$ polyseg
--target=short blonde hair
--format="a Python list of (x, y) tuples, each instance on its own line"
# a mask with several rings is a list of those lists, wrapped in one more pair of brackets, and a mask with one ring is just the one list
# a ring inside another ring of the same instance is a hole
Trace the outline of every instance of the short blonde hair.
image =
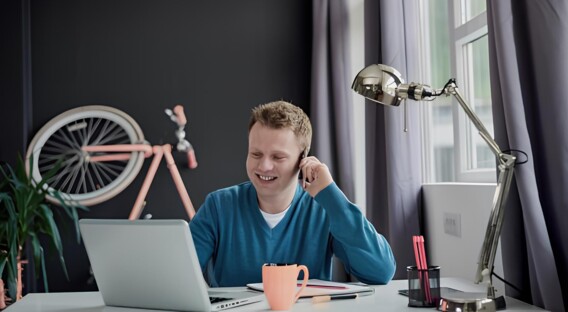
[(264, 126), (275, 129), (280, 129), (287, 128), (291, 130), (299, 140), (301, 149), (307, 154), (311, 145), (312, 135), (312, 127), (309, 118), (301, 108), (285, 101), (275, 101), (269, 103), (260, 105), (252, 109), (249, 125), (249, 133), (252, 128), (257, 122)]

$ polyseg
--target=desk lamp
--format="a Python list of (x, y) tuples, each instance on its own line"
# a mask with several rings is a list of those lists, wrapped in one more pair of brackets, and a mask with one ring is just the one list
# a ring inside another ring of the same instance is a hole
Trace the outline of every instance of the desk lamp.
[(440, 307), (443, 311), (495, 311), (497, 306), (505, 304), (503, 299), (495, 297), (495, 289), (492, 284), (492, 279), (495, 256), (503, 221), (505, 203), (508, 195), (516, 161), (516, 157), (510, 154), (504, 153), (499, 147), (473, 110), (464, 100), (459, 91), (454, 79), (450, 79), (443, 88), (433, 90), (430, 86), (414, 83), (406, 84), (397, 70), (389, 66), (378, 64), (373, 64), (360, 71), (355, 78), (352, 86), (353, 90), (370, 100), (388, 106), (399, 106), (403, 100), (408, 99), (419, 101), (430, 101), (441, 95), (453, 95), (467, 115), (491, 150), (497, 157), (499, 174), (491, 212), (479, 258), (474, 283), (481, 283), (485, 277), (488, 281), (487, 294), (464, 293), (448, 298), (441, 298)]

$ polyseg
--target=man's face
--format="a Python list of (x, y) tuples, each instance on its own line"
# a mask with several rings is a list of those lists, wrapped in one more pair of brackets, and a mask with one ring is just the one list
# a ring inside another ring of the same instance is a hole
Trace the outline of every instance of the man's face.
[(298, 140), (291, 129), (273, 129), (257, 123), (251, 129), (249, 133), (249, 145), (246, 165), (248, 177), (255, 187), (258, 195), (264, 197), (283, 195), (288, 191), (294, 193), (298, 182), (299, 158), (301, 154), (301, 149)]

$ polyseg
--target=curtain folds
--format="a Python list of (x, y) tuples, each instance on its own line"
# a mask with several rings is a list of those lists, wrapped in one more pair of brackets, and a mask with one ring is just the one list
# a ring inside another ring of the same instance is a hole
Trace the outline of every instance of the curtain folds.
[(327, 164), (336, 182), (350, 200), (354, 201), (354, 183), (352, 159), (352, 131), (351, 127), (353, 110), (350, 86), (350, 69), (348, 13), (344, 0), (335, 1), (327, 0), (313, 0), (313, 32), (311, 94), (311, 117), (314, 129), (314, 137), (312, 149), (319, 159)]
[[(313, 30), (311, 92), (311, 101), (310, 112), (314, 133), (312, 151), (320, 160), (328, 166), (335, 181), (349, 199), (354, 202), (355, 197), (354, 190), (352, 130), (352, 121), (353, 107), (350, 87), (351, 81), (349, 46), (349, 36), (348, 13), (345, 0), (313, 0)], [(346, 281), (350, 280), (346, 273), (340, 260), (334, 257), (332, 278), (337, 281)]]
[(520, 150), (527, 154), (528, 162), (516, 167), (515, 178), (508, 201), (505, 220), (501, 238), (505, 279), (520, 287), (522, 294), (508, 287), (506, 293), (552, 311), (566, 311), (568, 300), (568, 228), (566, 227), (568, 203), (568, 147), (568, 109), (565, 92), (568, 81), (568, 64), (564, 55), (568, 49), (568, 5), (563, 1), (506, 0), (502, 1), (487, 1), (492, 98), (496, 140), (503, 150), (510, 148)]
[[(395, 278), (407, 278), (406, 266), (414, 264), (411, 236), (421, 234), (419, 220), (421, 205), (421, 146), (419, 114), (417, 103), (408, 103), (408, 131), (404, 132), (405, 107), (387, 107), (367, 100), (365, 108), (366, 138), (367, 206), (367, 216), (379, 231), (385, 235), (392, 247), (397, 263)], [(417, 39), (411, 30), (418, 19), (413, 18), (417, 13), (414, 1), (381, 0), (379, 1), (365, 1), (365, 65), (380, 63), (394, 67), (400, 72), (405, 80), (410, 80), (408, 68), (415, 68), (414, 61), (418, 59), (416, 45)]]

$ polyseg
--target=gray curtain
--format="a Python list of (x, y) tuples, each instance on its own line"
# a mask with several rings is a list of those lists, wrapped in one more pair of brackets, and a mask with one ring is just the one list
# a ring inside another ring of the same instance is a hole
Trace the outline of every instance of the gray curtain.
[[(314, 135), (311, 154), (316, 156), (329, 167), (335, 181), (349, 199), (354, 202), (354, 183), (352, 157), (352, 100), (350, 88), (351, 81), (348, 27), (348, 11), (344, 0), (313, 0), (313, 35), (310, 115), (314, 129)], [(345, 281), (349, 280), (341, 262), (335, 257), (333, 265), (333, 279), (339, 281)]]
[[(397, 261), (396, 278), (406, 278), (406, 266), (414, 263), (411, 236), (419, 233), (418, 220), (420, 201), (421, 172), (419, 119), (417, 106), (409, 107), (409, 132), (403, 132), (404, 109), (378, 107), (374, 104), (366, 104), (367, 184), (367, 215), (378, 231), (389, 240)], [(346, 0), (313, 0), (313, 38), (311, 115), (314, 126), (314, 153), (329, 166), (336, 182), (348, 197), (353, 201), (354, 191), (351, 134), (352, 104), (350, 87), (355, 73), (350, 73), (348, 23)], [(416, 14), (412, 5), (405, 5), (396, 0), (380, 2), (382, 13), (379, 17), (378, 3), (374, 1), (365, 1), (365, 50), (367, 64), (379, 62), (395, 67), (406, 76), (407, 57), (418, 60), (406, 50), (417, 51), (413, 45), (414, 37), (405, 35), (405, 15)], [(336, 260), (334, 264), (334, 280), (350, 279), (340, 270), (341, 264)], [(367, 25), (367, 21), (380, 21), (381, 24)], [(386, 35), (378, 41), (382, 34)]]
[(350, 200), (354, 201), (354, 184), (352, 160), (352, 96), (350, 88), (351, 83), (350, 79), (351, 75), (350, 69), (348, 12), (344, 0), (313, 0), (313, 28), (311, 102), (310, 113), (314, 128), (313, 152), (320, 160), (328, 165), (336, 182)]
[[(375, 226), (385, 235), (392, 247), (397, 263), (395, 278), (406, 278), (406, 267), (415, 263), (413, 253), (411, 236), (421, 234), (419, 223), (421, 204), (421, 147), (419, 113), (417, 103), (407, 103), (408, 131), (404, 131), (405, 107), (386, 107), (367, 101), (365, 109), (366, 119), (366, 131), (367, 216)], [(414, 55), (419, 51), (414, 45), (417, 41), (412, 31), (407, 31), (417, 19), (413, 18), (417, 11), (413, 1), (387, 0), (365, 1), (365, 59), (366, 65), (377, 63), (386, 64), (399, 70), (405, 80), (409, 80), (407, 68), (416, 68), (413, 62), (419, 58)]]
[[(568, 196), (568, 107), (566, 97), (566, 89), (568, 85), (568, 63), (565, 55), (568, 50), (568, 8), (565, 1), (539, 0), (502, 0), (496, 1), (487, 1), (492, 99), (496, 140), (502, 149), (519, 149), (528, 155), (527, 163), (517, 166), (515, 173), (515, 181), (509, 198), (501, 240), (505, 279), (521, 288), (521, 293), (507, 287), (507, 295), (515, 296), (551, 311), (565, 311), (568, 304)], [(525, 158), (519, 154), (520, 160)]]

